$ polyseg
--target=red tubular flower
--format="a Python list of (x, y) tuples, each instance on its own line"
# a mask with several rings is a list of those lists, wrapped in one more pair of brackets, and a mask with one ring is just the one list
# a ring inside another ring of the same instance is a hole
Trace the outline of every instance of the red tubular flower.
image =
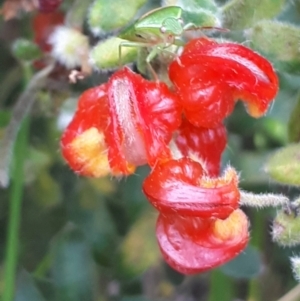
[(221, 265), (237, 256), (246, 246), (249, 240), (248, 225), (248, 221), (245, 215), (241, 210), (237, 209), (230, 214), (225, 220), (215, 219), (203, 219), (195, 217), (191, 218), (181, 217), (174, 213), (169, 215), (160, 214), (157, 223), (156, 234), (161, 251), (167, 263), (176, 270), (184, 274), (193, 274), (206, 271)]
[(228, 168), (222, 177), (216, 178), (209, 178), (204, 176), (204, 171), (201, 164), (185, 157), (178, 160), (172, 160), (155, 166), (151, 173), (146, 179), (143, 185), (144, 192), (151, 203), (160, 213), (157, 223), (156, 234), (161, 251), (167, 263), (176, 270), (184, 274), (190, 274), (202, 272), (218, 266), (232, 259), (240, 253), (246, 246), (249, 238), (247, 218), (242, 211), (237, 208), (240, 197), (238, 186), (238, 177), (234, 169)]
[[(172, 137), (172, 132), (180, 125), (180, 109), (178, 105), (176, 96), (170, 92), (164, 83), (149, 82), (126, 67), (116, 72), (109, 80), (107, 84), (86, 91), (80, 98), (77, 111), (72, 121), (63, 135), (61, 143), (64, 156), (72, 168), (80, 174), (98, 177), (108, 173), (117, 174), (131, 174), (136, 166), (146, 164), (154, 165), (157, 161), (169, 159), (171, 155), (167, 146)], [(82, 165), (88, 165), (87, 171), (83, 171)]]
[(210, 129), (202, 127), (195, 127), (189, 122), (184, 118), (183, 121), (177, 133), (177, 136), (175, 142), (177, 146), (181, 152), (183, 156), (190, 157), (195, 156), (201, 160), (201, 164), (205, 169), (209, 176), (218, 176), (220, 171), (221, 156), (226, 146), (227, 140), (226, 130), (224, 125), (220, 124), (214, 128)]
[(217, 43), (206, 38), (199, 38), (191, 41), (186, 45), (182, 54), (170, 64), (169, 71), (169, 76), (179, 94), (186, 117), (190, 122), (196, 126), (208, 127), (209, 128), (218, 126), (232, 111), (236, 100), (241, 99), (246, 102), (249, 114), (254, 117), (259, 117), (266, 113), (269, 103), (273, 100), (277, 93), (278, 89), (278, 79), (270, 63), (264, 58), (250, 49), (238, 44), (232, 43)]
[(163, 164), (157, 164), (154, 168), (149, 176), (145, 180), (143, 186), (144, 193), (155, 208), (164, 214), (172, 214), (175, 212), (179, 215), (186, 216), (190, 216), (202, 218), (209, 218), (213, 217), (221, 219), (227, 218), (238, 206), (240, 195), (238, 188), (238, 177), (234, 169), (228, 168), (223, 177), (217, 178), (209, 178), (204, 176), (204, 171), (202, 167), (199, 163), (188, 158), (183, 158), (178, 160), (171, 160)]

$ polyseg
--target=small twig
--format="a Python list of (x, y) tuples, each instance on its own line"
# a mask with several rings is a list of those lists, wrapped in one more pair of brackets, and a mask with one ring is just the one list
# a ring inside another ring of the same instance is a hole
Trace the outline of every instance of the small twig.
[(273, 207), (282, 206), (288, 204), (289, 204), (289, 200), (286, 196), (279, 194), (274, 194), (270, 193), (264, 194), (256, 194), (248, 192), (242, 191), (240, 191), (241, 193), (240, 205), (242, 205), (254, 207), (258, 208)]
[(2, 107), (4, 104), (4, 102), (7, 98), (17, 83), (21, 81), (21, 76), (22, 74), (20, 66), (16, 66), (7, 73), (5, 77), (1, 83), (0, 88), (1, 93), (0, 96), (0, 106)]
[(31, 109), (36, 97), (38, 91), (45, 86), (46, 79), (47, 77), (53, 69), (54, 65), (49, 65), (33, 76), (25, 90), (19, 97), (13, 109), (11, 118), (9, 123), (0, 142), (0, 187), (7, 187), (9, 183), (9, 169), (11, 161), (12, 155), (13, 146), (22, 121)]

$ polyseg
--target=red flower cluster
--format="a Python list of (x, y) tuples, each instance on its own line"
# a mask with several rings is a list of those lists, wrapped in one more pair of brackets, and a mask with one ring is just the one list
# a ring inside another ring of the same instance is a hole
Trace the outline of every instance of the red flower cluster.
[(264, 114), (278, 91), (278, 82), (276, 74), (268, 61), (248, 48), (234, 43), (218, 43), (211, 39), (201, 38), (190, 41), (185, 47), (183, 53), (169, 65), (169, 76), (174, 86), (171, 91), (164, 83), (148, 81), (125, 67), (114, 74), (107, 83), (84, 92), (79, 99), (78, 108), (73, 119), (62, 136), (61, 146), (64, 157), (75, 172), (82, 175), (97, 177), (108, 174), (119, 175), (128, 175), (134, 172), (136, 166), (147, 164), (153, 169), (143, 184), (144, 192), (151, 203), (159, 212), (156, 232), (159, 245), (165, 260), (177, 271), (187, 274), (195, 273), (213, 268), (230, 260), (245, 248), (249, 238), (247, 218), (239, 208), (240, 193), (238, 187), (238, 177), (236, 171), (229, 167), (220, 177), (220, 165), (221, 155), (226, 145), (226, 130), (222, 122), (233, 110), (236, 101), (241, 98), (246, 103), (250, 115), (258, 117)]

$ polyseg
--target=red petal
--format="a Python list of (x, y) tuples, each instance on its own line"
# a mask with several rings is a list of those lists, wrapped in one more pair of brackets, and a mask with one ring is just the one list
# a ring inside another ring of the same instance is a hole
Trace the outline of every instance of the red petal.
[(156, 165), (149, 176), (145, 180), (143, 186), (144, 192), (151, 203), (155, 208), (165, 214), (169, 214), (175, 212), (179, 215), (190, 216), (195, 216), (203, 218), (217, 217), (222, 219), (227, 218), (230, 213), (238, 207), (238, 203), (240, 198), (240, 194), (237, 186), (238, 180), (236, 172), (232, 169), (227, 170), (224, 176), (219, 178), (211, 178), (203, 177), (203, 169), (199, 163), (187, 158), (183, 158), (178, 160), (172, 160), (165, 163)]
[(240, 98), (246, 102), (250, 114), (255, 117), (259, 117), (265, 113), (269, 104), (277, 94), (278, 88), (278, 79), (271, 64), (264, 58), (250, 49), (241, 45), (233, 43), (225, 43), (217, 44), (214, 42), (207, 42), (207, 39), (202, 38), (198, 40), (193, 40), (186, 45), (186, 49), (179, 58), (171, 63), (169, 70), (169, 75), (171, 80), (174, 84), (180, 96), (183, 107), (190, 122), (197, 126), (211, 127), (216, 125), (212, 123), (214, 119), (219, 123), (232, 112), (234, 101)]
[(226, 129), (223, 124), (219, 124), (217, 127), (210, 129), (202, 127), (195, 127), (185, 119), (184, 119), (178, 131), (177, 136), (175, 142), (184, 157), (185, 156), (190, 157), (191, 155), (195, 155), (203, 161), (206, 170), (209, 176), (218, 176), (220, 171), (221, 156), (226, 146), (227, 140)]
[(168, 144), (171, 139), (173, 131), (178, 128), (181, 118), (178, 102), (176, 95), (172, 94), (164, 83), (149, 82), (127, 68), (123, 68), (115, 73), (110, 79), (108, 83), (108, 95), (111, 119), (110, 123), (107, 130), (109, 134), (107, 138), (109, 146), (109, 155), (112, 166), (119, 166), (119, 158), (120, 154), (129, 162), (135, 165), (141, 165), (146, 163), (153, 165), (159, 160), (170, 158), (170, 153)]
[(161, 251), (167, 263), (176, 270), (184, 274), (193, 274), (209, 270), (227, 262), (236, 256), (246, 247), (249, 238), (248, 227), (248, 222), (247, 218), (241, 210), (237, 209), (224, 221), (208, 219), (190, 218), (181, 218), (175, 215), (166, 215), (160, 214), (157, 223), (156, 234)]
[(184, 47), (184, 51), (181, 53), (185, 55), (188, 54), (192, 54), (197, 53), (202, 51), (205, 46), (211, 45), (215, 45), (219, 44), (215, 41), (206, 37), (200, 37), (202, 38), (194, 39), (190, 40)]
[(118, 171), (112, 171), (110, 168), (107, 156), (107, 149), (104, 136), (102, 131), (107, 127), (108, 121), (108, 112), (106, 92), (106, 85), (101, 85), (101, 86), (90, 89), (84, 92), (79, 99), (78, 108), (72, 120), (63, 133), (61, 140), (61, 148), (63, 156), (73, 170), (77, 173), (81, 175), (96, 177), (102, 176), (108, 173), (118, 173)]

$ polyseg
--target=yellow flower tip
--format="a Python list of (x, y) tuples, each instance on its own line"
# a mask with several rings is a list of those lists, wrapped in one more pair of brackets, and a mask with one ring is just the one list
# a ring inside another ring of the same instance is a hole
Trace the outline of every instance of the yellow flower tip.
[(94, 177), (102, 177), (107, 175), (112, 172), (109, 163), (107, 153), (107, 148), (103, 134), (93, 127), (87, 130), (80, 135), (75, 138), (70, 144), (70, 149), (72, 149), (72, 156), (74, 161), (77, 165), (81, 166), (81, 169), (76, 171), (80, 174), (89, 176)]
[(214, 236), (222, 241), (230, 241), (240, 239), (243, 237), (248, 236), (248, 221), (247, 217), (242, 210), (238, 209), (234, 211), (233, 211), (230, 216), (226, 219), (225, 220), (217, 219), (214, 225)]
[(264, 108), (259, 107), (257, 104), (258, 103), (253, 103), (249, 102), (246, 104), (246, 108), (249, 115), (254, 118), (259, 118), (265, 115), (268, 109), (268, 106)]

